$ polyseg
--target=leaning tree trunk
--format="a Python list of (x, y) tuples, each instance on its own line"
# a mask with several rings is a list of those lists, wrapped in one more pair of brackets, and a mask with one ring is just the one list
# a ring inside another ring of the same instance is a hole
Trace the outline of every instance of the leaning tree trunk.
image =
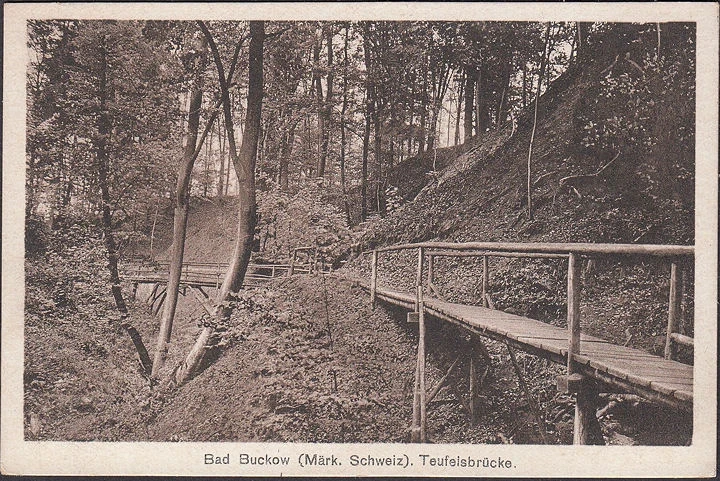
[(222, 147), (222, 128), (220, 119), (218, 117), (218, 140), (219, 154), (220, 160), (218, 174), (218, 181), (217, 188), (216, 197), (222, 197), (224, 191), (225, 159), (224, 155), (224, 151)]
[[(195, 84), (190, 93), (187, 134), (182, 160), (177, 179), (174, 213), (173, 240), (166, 294), (152, 370), (152, 377), (156, 379), (164, 365), (167, 356), (178, 299), (182, 268), (189, 210), (189, 190), (191, 175), (196, 158), (197, 143), (202, 102), (202, 74), (198, 74)], [(203, 38), (200, 52), (199, 63), (203, 68), (198, 68), (198, 72), (204, 71), (206, 43)], [(212, 126), (212, 121), (207, 124)]]
[[(250, 257), (254, 235), (256, 216), (255, 181), (254, 175), (261, 122), (261, 112), (263, 92), (263, 46), (265, 35), (263, 21), (250, 21), (249, 70), (247, 109), (244, 134), (239, 152), (236, 151), (228, 90), (223, 71), (220, 56), (212, 37), (208, 38), (218, 70), (221, 87), (226, 129), (231, 157), (236, 171), (238, 182), (238, 219), (236, 235), (236, 242), (231, 262), (217, 297), (215, 316), (217, 322), (221, 324), (227, 322), (233, 310), (232, 305), (228, 302), (232, 294), (238, 292), (242, 286)], [(201, 365), (215, 329), (213, 326), (205, 326), (184, 362), (175, 372), (175, 382), (181, 384), (187, 381)], [(201, 22), (201, 27), (209, 37), (209, 33)]]
[[(188, 133), (182, 161), (178, 174), (175, 203), (173, 243), (167, 288), (167, 294), (161, 319), (160, 328), (152, 371), (152, 376), (156, 378), (164, 365), (167, 356), (178, 299), (182, 268), (189, 210), (189, 202), (190, 184), (193, 167), (202, 147), (203, 143), (214, 123), (217, 113), (217, 104), (207, 122), (206, 126), (198, 142), (198, 136), (202, 98), (202, 75), (199, 74), (195, 81), (195, 86), (190, 95), (190, 102), (188, 118)], [(207, 36), (202, 41), (200, 53), (198, 72), (203, 72), (206, 61)], [(238, 42), (226, 82), (231, 82), (242, 42)]]

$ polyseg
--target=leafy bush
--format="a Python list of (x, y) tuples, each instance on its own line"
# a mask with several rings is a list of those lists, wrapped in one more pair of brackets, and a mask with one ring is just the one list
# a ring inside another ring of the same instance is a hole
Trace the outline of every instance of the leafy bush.
[(585, 114), (582, 143), (590, 150), (622, 155), (620, 162), (631, 163), (636, 175), (627, 181), (636, 183), (637, 189), (654, 201), (670, 194), (688, 192), (694, 182), (695, 96), (694, 32), (689, 26), (678, 29), (681, 45), (669, 45), (659, 57), (656, 48), (647, 48), (641, 59), (636, 62), (631, 55), (619, 56), (608, 68), (596, 91), (591, 93), (594, 101)]
[(325, 190), (322, 186), (312, 184), (304, 187), (294, 194), (283, 192), (278, 189), (258, 192), (258, 201), (259, 220), (257, 226), (260, 238), (260, 247), (268, 257), (278, 259), (289, 258), (293, 248), (306, 246), (317, 247), (319, 252), (319, 258), (331, 263), (345, 251), (350, 240), (350, 234), (344, 214), (328, 200)]
[(77, 224), (66, 228), (57, 230), (48, 235), (46, 253), (41, 257), (30, 259), (26, 262), (26, 312), (34, 314), (41, 314), (46, 318), (56, 318), (61, 319), (66, 315), (68, 310), (73, 311), (80, 309), (95, 309), (94, 304), (105, 295), (109, 301), (109, 281), (106, 267), (107, 261), (103, 241), (86, 226)]
[(44, 254), (46, 251), (49, 238), (49, 230), (47, 225), (42, 217), (35, 215), (30, 215), (25, 220), (25, 257), (32, 257)]

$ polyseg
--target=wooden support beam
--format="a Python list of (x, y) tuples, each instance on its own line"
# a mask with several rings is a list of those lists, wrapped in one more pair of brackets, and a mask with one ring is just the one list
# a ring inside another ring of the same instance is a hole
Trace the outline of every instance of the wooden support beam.
[[(596, 413), (598, 394), (596, 384), (584, 378), (577, 387), (574, 425), (574, 444), (604, 444)], [(581, 333), (580, 310), (580, 263), (576, 254), (571, 253), (568, 260), (567, 319), (569, 334), (569, 345), (567, 357), (567, 365), (568, 383), (572, 380), (571, 376), (577, 372), (574, 363), (574, 356), (580, 353), (581, 348), (580, 341)]]
[(370, 292), (370, 296), (371, 308), (375, 310), (376, 304), (377, 278), (378, 256), (378, 251), (373, 251), (371, 262), (371, 271)]
[(509, 352), (510, 358), (518, 378), (521, 388), (524, 393), (532, 414), (538, 426), (538, 430), (544, 445), (549, 443), (548, 442), (545, 430), (545, 423), (539, 407), (535, 399), (532, 395), (528, 387), (521, 369), (517, 361), (514, 350), (506, 341), (506, 346)]
[(423, 242), (421, 243), (401, 244), (379, 248), (380, 251), (393, 251), (415, 249), (421, 247), (435, 251), (443, 250), (460, 251), (482, 251), (532, 253), (545, 254), (566, 254), (573, 253), (577, 255), (636, 255), (666, 257), (674, 256), (694, 256), (694, 246), (664, 245), (634, 244), (575, 243), (529, 243), (507, 242), (467, 242), (463, 243), (443, 242)]
[[(420, 442), (426, 442), (426, 409), (425, 360), (426, 362), (425, 343), (426, 329), (425, 322), (423, 292), (423, 287), (418, 285), (419, 325), (419, 343), (418, 350), (420, 383), (419, 384), (420, 426)], [(419, 256), (422, 260), (422, 249)]]
[(567, 258), (568, 254), (550, 253), (520, 252), (497, 252), (485, 250), (477, 251), (445, 250), (432, 250), (427, 253), (432, 253), (433, 256), (442, 257), (483, 257), (487, 256), (494, 257), (519, 258), (548, 258), (552, 259)]
[(215, 316), (215, 310), (211, 304), (206, 294), (201, 290), (193, 286), (189, 286), (190, 290), (194, 295), (196, 299), (201, 305), (206, 312), (211, 316)]
[(420, 427), (420, 358), (419, 353), (416, 358), (415, 381), (414, 379), (413, 401), (413, 419), (411, 427), (411, 442), (416, 443), (421, 442)]
[(482, 280), (482, 298), (484, 307), (488, 307), (489, 302), (488, 297), (489, 274), (488, 259), (488, 255), (484, 255), (482, 263), (483, 267)]
[(562, 375), (558, 376), (556, 380), (557, 384), (557, 388), (559, 392), (570, 394), (575, 394), (580, 391), (584, 376), (578, 373), (574, 373), (570, 375)]
[(600, 425), (596, 414), (599, 401), (598, 392), (594, 382), (590, 378), (585, 378), (582, 386), (579, 390), (576, 396), (575, 416), (574, 429), (573, 444), (580, 445), (603, 445), (605, 444)]
[(476, 361), (473, 347), (471, 344), (469, 356), (469, 393), (470, 421), (471, 425), (475, 425), (476, 419), (476, 413), (477, 389), (478, 391), (477, 384)]
[[(149, 312), (154, 315), (155, 313), (155, 306), (159, 298), (163, 296), (166, 292), (167, 286), (166, 286), (161, 289), (156, 290), (151, 300), (149, 300)], [(160, 285), (159, 283), (158, 286)]]
[(426, 403), (429, 404), (435, 397), (439, 392), (444, 385), (450, 375), (457, 365), (460, 359), (460, 356), (458, 356), (443, 376), (436, 385), (430, 392), (427, 396)]
[(444, 301), (446, 300), (439, 291), (439, 289), (432, 283), (428, 283), (428, 288), (432, 295), (433, 295), (439, 299)]
[(155, 283), (149, 295), (146, 299), (146, 303), (151, 305), (155, 298), (155, 295), (160, 285), (159, 281), (158, 283)]
[(669, 297), (668, 318), (664, 356), (667, 359), (672, 359), (676, 353), (673, 344), (673, 333), (677, 332), (678, 324), (678, 315), (680, 307), (681, 296), (678, 295), (678, 280), (682, 278), (682, 274), (678, 272), (678, 265), (675, 261), (671, 263), (670, 282)]
[(155, 307), (153, 310), (153, 315), (157, 315), (162, 307), (165, 300), (167, 296), (167, 289), (165, 289), (161, 294), (159, 297)]
[[(416, 288), (415, 311), (418, 315), (418, 343), (414, 399), (413, 410), (413, 423), (411, 437), (412, 442), (426, 442), (426, 397), (425, 374), (425, 323), (423, 293), (423, 266), (424, 256), (423, 247), (418, 248), (418, 257), (416, 281)], [(373, 257), (376, 263), (377, 254), (375, 251)]]
[(475, 355), (479, 353), (487, 365), (487, 366), (491, 366), (492, 362), (492, 359), (486, 346), (481, 337), (473, 334), (472, 337), (473, 347)]
[(574, 370), (573, 364), (575, 355), (580, 353), (580, 340), (581, 332), (579, 299), (580, 301), (580, 264), (575, 254), (570, 254), (568, 262), (567, 287), (567, 320), (569, 345), (567, 359), (567, 371), (568, 375), (572, 374)]
[(295, 264), (297, 254), (297, 250), (294, 250), (293, 253), (288, 271), (288, 277), (292, 276), (294, 272)]
[(418, 250), (418, 258), (416, 276), (416, 282), (417, 294), (415, 304), (415, 312), (420, 312), (420, 291), (422, 287), (423, 283), (423, 277), (424, 255), (424, 250), (421, 246)]
[(432, 255), (428, 255), (428, 273), (427, 277), (428, 283), (429, 286), (433, 286), (434, 282), (434, 256)]

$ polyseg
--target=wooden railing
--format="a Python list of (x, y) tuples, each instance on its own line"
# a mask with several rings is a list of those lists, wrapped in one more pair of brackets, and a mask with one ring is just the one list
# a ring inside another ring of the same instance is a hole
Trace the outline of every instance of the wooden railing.
[[(297, 274), (307, 274), (315, 272), (327, 272), (326, 266), (318, 264), (313, 258), (308, 262), (299, 262), (295, 255), (290, 264), (276, 263), (249, 263), (245, 277), (245, 284), (255, 284), (275, 278)], [(208, 285), (214, 284), (216, 288), (220, 287), (228, 267), (228, 263), (184, 262), (181, 273), (181, 283), (189, 284), (200, 283)], [(166, 276), (169, 271), (170, 261), (135, 261), (131, 260), (124, 265), (123, 276), (134, 282)]]
[(479, 242), (456, 243), (440, 242), (424, 242), (381, 247), (363, 254), (371, 254), (371, 269), (370, 294), (372, 305), (375, 305), (377, 287), (378, 261), (380, 254), (394, 251), (411, 250), (418, 250), (415, 311), (420, 323), (421, 334), (424, 329), (423, 288), (423, 274), (424, 258), (428, 257), (428, 286), (433, 287), (434, 258), (443, 256), (464, 257), (482, 257), (482, 302), (484, 307), (491, 307), (488, 292), (489, 271), (488, 266), (488, 257), (567, 258), (567, 324), (569, 333), (567, 365), (568, 376), (574, 372), (573, 363), (575, 356), (581, 352), (580, 287), (580, 259), (608, 256), (625, 257), (656, 257), (668, 259), (671, 265), (668, 316), (666, 335), (665, 357), (671, 359), (674, 355), (674, 343), (693, 346), (693, 338), (677, 333), (683, 287), (681, 270), (683, 259), (694, 258), (694, 247), (675, 245), (625, 244)]

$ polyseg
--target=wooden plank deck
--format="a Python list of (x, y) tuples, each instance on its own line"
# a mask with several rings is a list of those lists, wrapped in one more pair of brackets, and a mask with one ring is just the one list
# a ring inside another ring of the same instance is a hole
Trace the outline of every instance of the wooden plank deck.
[[(691, 411), (693, 402), (693, 366), (670, 360), (642, 351), (618, 345), (596, 337), (582, 334), (579, 354), (575, 357), (579, 371), (601, 381), (605, 385), (641, 396), (681, 410)], [(431, 297), (425, 297), (424, 304), (427, 312), (435, 317), (459, 325), (479, 334), (501, 341), (507, 341), (516, 347), (559, 363), (567, 363), (568, 330), (532, 319), (482, 307), (445, 302)], [(377, 298), (411, 310), (415, 302), (415, 295), (386, 288), (378, 288), (376, 292)], [(367, 291), (371, 288), (363, 281), (355, 281)]]
[[(180, 280), (180, 284), (207, 287), (219, 287), (223, 282), (227, 264), (199, 263), (184, 263)], [(128, 281), (138, 283), (159, 283), (163, 284), (167, 282), (169, 265), (167, 262), (159, 262), (154, 265), (126, 266), (124, 276)], [(270, 280), (287, 275), (291, 266), (283, 264), (250, 264), (244, 279), (244, 287), (257, 287)], [(295, 273), (308, 273), (310, 268), (305, 265), (294, 266)]]

